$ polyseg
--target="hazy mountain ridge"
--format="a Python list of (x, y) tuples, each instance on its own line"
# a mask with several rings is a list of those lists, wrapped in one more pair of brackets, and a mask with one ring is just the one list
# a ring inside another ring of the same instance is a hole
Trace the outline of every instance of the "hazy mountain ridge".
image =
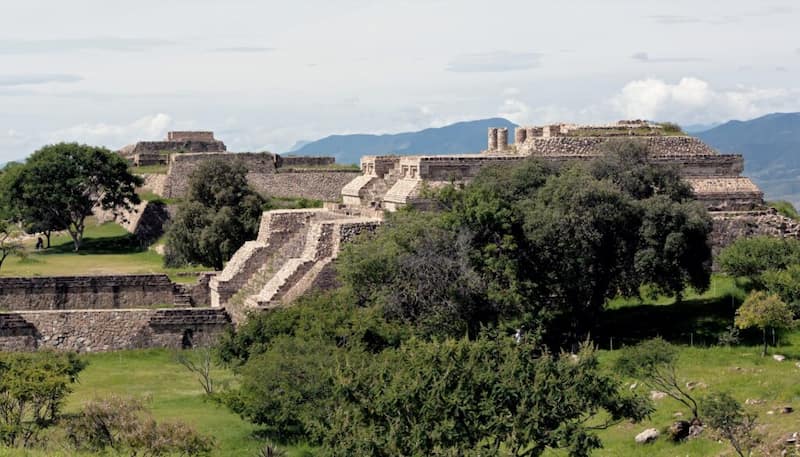
[[(423, 154), (438, 155), (464, 153), (477, 153), (487, 148), (487, 128), (492, 127), (507, 127), (512, 130), (517, 125), (503, 118), (491, 118), (480, 120), (460, 122), (438, 128), (430, 128), (419, 131), (394, 134), (368, 134), (332, 135), (312, 142), (298, 142), (299, 147), (289, 152), (295, 155), (322, 155), (335, 156), (338, 163), (359, 163), (361, 155), (398, 154), (402, 155)], [(513, 130), (508, 136), (513, 140)]]
[(742, 154), (745, 159), (745, 174), (753, 179), (763, 190), (768, 201), (781, 199), (790, 201), (796, 206), (800, 205), (800, 113), (774, 113), (747, 121), (730, 121), (706, 131), (693, 134), (721, 152)]

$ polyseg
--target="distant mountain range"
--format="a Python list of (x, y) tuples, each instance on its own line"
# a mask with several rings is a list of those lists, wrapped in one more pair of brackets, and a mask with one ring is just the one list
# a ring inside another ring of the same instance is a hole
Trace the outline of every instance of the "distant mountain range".
[(800, 207), (800, 113), (775, 113), (747, 121), (730, 121), (706, 131), (693, 134), (721, 152), (740, 153), (745, 157), (745, 174), (754, 180), (762, 189), (769, 200), (787, 200)]
[[(358, 164), (362, 155), (398, 154), (403, 155), (421, 154), (436, 155), (466, 153), (477, 153), (487, 148), (487, 128), (492, 127), (508, 127), (510, 130), (517, 125), (503, 118), (491, 118), (481, 120), (461, 122), (438, 128), (431, 128), (415, 132), (376, 135), (370, 134), (332, 135), (316, 141), (300, 142), (287, 154), (302, 155), (319, 155), (334, 156), (339, 164)], [(509, 140), (513, 142), (513, 129), (509, 135)]]

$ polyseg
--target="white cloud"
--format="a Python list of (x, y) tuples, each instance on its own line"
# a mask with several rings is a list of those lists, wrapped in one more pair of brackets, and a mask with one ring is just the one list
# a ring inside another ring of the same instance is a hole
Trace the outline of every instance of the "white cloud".
[(0, 75), (0, 87), (5, 87), (27, 85), (35, 85), (51, 83), (70, 83), (79, 82), (83, 80), (81, 76), (69, 74), (20, 74), (16, 75)]
[(466, 73), (477, 72), (503, 72), (523, 70), (540, 67), (541, 63), (541, 54), (533, 52), (522, 52), (497, 51), (484, 53), (464, 54), (456, 57), (448, 63), (446, 70), (452, 72), (462, 72)]
[(74, 141), (108, 146), (115, 149), (127, 144), (140, 140), (157, 140), (165, 137), (167, 131), (174, 122), (168, 114), (159, 113), (153, 115), (149, 115), (127, 124), (108, 124), (104, 123), (88, 124), (81, 124), (52, 132), (48, 136), (48, 142)]
[(171, 41), (151, 38), (92, 37), (93, 38), (28, 40), (8, 39), (0, 41), (0, 54), (23, 54), (56, 53), (92, 50), (131, 52), (140, 52), (156, 47), (175, 44)]
[(611, 104), (618, 113), (628, 118), (639, 118), (655, 120), (668, 120), (687, 123), (716, 121), (735, 118), (751, 118), (775, 111), (788, 110), (796, 110), (800, 108), (800, 91), (785, 89), (764, 89), (749, 87), (738, 87), (726, 90), (717, 90), (704, 80), (691, 77), (685, 77), (674, 84), (658, 79), (648, 79), (632, 81), (625, 85), (619, 94), (611, 100)]

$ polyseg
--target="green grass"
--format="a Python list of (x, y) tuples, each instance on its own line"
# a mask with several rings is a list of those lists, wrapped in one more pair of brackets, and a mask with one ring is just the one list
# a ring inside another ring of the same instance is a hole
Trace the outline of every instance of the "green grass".
[(191, 267), (176, 269), (163, 267), (163, 257), (153, 250), (140, 246), (136, 239), (118, 224), (110, 222), (99, 225), (94, 219), (87, 219), (87, 227), (85, 231), (83, 245), (78, 253), (73, 252), (73, 243), (68, 234), (52, 236), (50, 250), (34, 251), (35, 240), (29, 240), (25, 245), (26, 256), (22, 257), (8, 257), (0, 269), (0, 276), (54, 276), (120, 274), (151, 274), (166, 273), (175, 281), (186, 283), (194, 282), (195, 277), (178, 275), (182, 272), (195, 272), (209, 270), (201, 267)]
[[(217, 447), (212, 455), (223, 457), (254, 456), (263, 442), (258, 438), (258, 428), (244, 421), (225, 407), (207, 399), (196, 378), (183, 367), (173, 361), (171, 353), (166, 350), (136, 350), (86, 355), (89, 365), (81, 374), (79, 382), (65, 404), (65, 413), (75, 413), (89, 400), (115, 394), (149, 399), (149, 406), (155, 418), (161, 421), (180, 421), (190, 424), (201, 433), (215, 437)], [(22, 457), (71, 456), (71, 452), (59, 452), (52, 443), (53, 449), (31, 451), (0, 449), (0, 456)], [(213, 374), (218, 383), (232, 382), (232, 373), (221, 369)], [(290, 449), (290, 457), (300, 456), (305, 447), (299, 446)], [(87, 456), (101, 454), (80, 454)]]
[(150, 165), (148, 166), (135, 166), (130, 168), (132, 173), (137, 175), (148, 174), (166, 174), (168, 169), (168, 165)]

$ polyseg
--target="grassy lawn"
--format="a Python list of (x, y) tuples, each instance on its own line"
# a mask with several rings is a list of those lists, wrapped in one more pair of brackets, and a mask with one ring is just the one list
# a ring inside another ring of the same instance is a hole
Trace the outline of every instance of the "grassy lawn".
[(87, 227), (85, 231), (83, 246), (79, 252), (73, 252), (73, 243), (68, 234), (53, 236), (51, 240), (51, 248), (38, 252), (34, 250), (35, 240), (29, 240), (26, 244), (26, 257), (8, 257), (0, 270), (0, 276), (39, 276), (165, 273), (177, 282), (194, 282), (194, 276), (178, 276), (180, 272), (202, 271), (208, 268), (194, 268), (172, 269), (163, 267), (163, 257), (153, 250), (141, 247), (133, 237), (119, 225), (111, 222), (99, 224), (93, 219), (87, 219)]
[(147, 166), (140, 166), (130, 167), (131, 173), (140, 175), (145, 174), (166, 174), (168, 169), (168, 165), (151, 165)]
[[(153, 414), (158, 421), (180, 421), (190, 424), (202, 433), (214, 437), (217, 447), (212, 455), (223, 457), (255, 456), (263, 441), (257, 438), (257, 428), (241, 419), (226, 408), (206, 398), (196, 378), (184, 368), (173, 361), (171, 353), (166, 350), (137, 350), (88, 355), (89, 366), (81, 373), (79, 382), (65, 404), (65, 413), (77, 412), (87, 400), (114, 394), (146, 398)], [(0, 449), (0, 456), (30, 457), (70, 456), (76, 454), (58, 450), (56, 444), (52, 449), (30, 451), (20, 450)], [(219, 369), (215, 374), (215, 380), (222, 383), (232, 380), (232, 374)], [(305, 455), (305, 446), (291, 447), (289, 457), (299, 457)], [(87, 456), (101, 454), (81, 454)]]

